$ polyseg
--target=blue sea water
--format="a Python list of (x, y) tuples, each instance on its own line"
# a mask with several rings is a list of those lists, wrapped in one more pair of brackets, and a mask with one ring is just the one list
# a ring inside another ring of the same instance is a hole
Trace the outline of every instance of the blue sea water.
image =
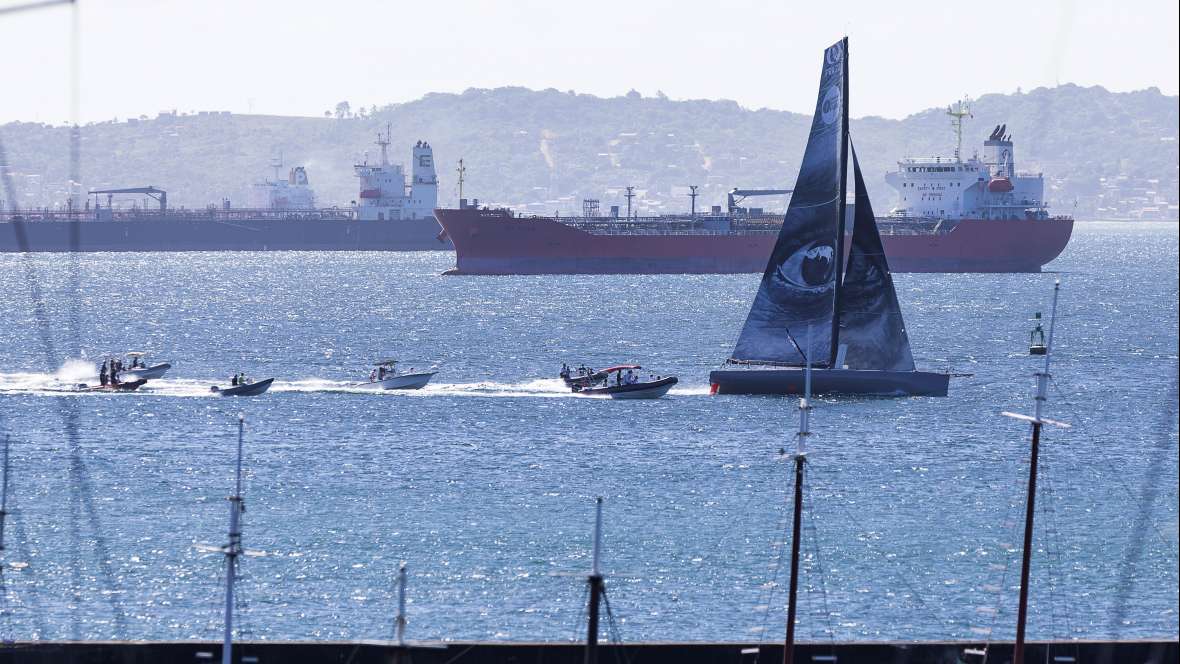
[[(581, 633), (595, 495), (605, 497), (605, 569), (612, 612), (623, 640), (778, 640), (784, 623), (790, 465), (779, 449), (793, 447), (798, 402), (776, 397), (708, 397), (707, 373), (728, 355), (756, 287), (757, 275), (443, 277), (452, 256), (439, 253), (360, 253), (0, 255), (0, 434), (11, 438), (0, 629), (6, 639), (218, 638), (224, 562), (196, 545), (225, 543), (238, 414), (245, 415), (245, 545), (266, 554), (244, 558), (240, 584), (242, 637), (261, 639), (387, 639), (392, 633), (396, 568), (405, 560), (410, 573), (409, 637), (419, 639), (568, 640)], [(1012, 639), (1028, 454), (1028, 427), (999, 413), (1030, 410), (1036, 359), (1027, 355), (1029, 317), (1048, 308), (1054, 279), (1063, 281), (1048, 415), (1074, 424), (1043, 437), (1029, 638), (1177, 637), (1177, 565), (1177, 226), (1165, 224), (1079, 223), (1067, 251), (1041, 275), (898, 274), (896, 284), (919, 366), (963, 372), (946, 399), (822, 399), (815, 405), (807, 484), (800, 633), (803, 639)], [(562, 361), (595, 365), (632, 360), (682, 378), (670, 397), (650, 402), (617, 402), (572, 396), (553, 378)], [(168, 376), (131, 395), (64, 394), (106, 354), (143, 349), (174, 365)], [(431, 387), (416, 393), (360, 393), (347, 387), (385, 355), (440, 369)], [(264, 397), (227, 400), (208, 391), (236, 371), (277, 381)]]

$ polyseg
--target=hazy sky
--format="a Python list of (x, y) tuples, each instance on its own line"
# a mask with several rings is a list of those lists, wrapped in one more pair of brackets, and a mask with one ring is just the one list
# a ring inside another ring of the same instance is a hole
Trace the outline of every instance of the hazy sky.
[[(845, 33), (851, 38), (851, 114), (895, 117), (971, 95), (1072, 82), (1123, 91), (1155, 86), (1172, 95), (1178, 89), (1178, 13), (1176, 0), (984, 2), (800, 2), (589, 0), (584, 2), (403, 0), (378, 2), (270, 0), (79, 0), (78, 5), (0, 15), (0, 121), (29, 120), (59, 123), (70, 118), (70, 47), (74, 12), (79, 35), (80, 111), (83, 121), (150, 115), (169, 108), (318, 116), (344, 99), (354, 107), (412, 100), (428, 92), (514, 85), (615, 96), (634, 88), (649, 96), (660, 90), (672, 98), (729, 98), (747, 107), (812, 112), (821, 50)], [(0, 0), (1, 9), (28, 0)]]

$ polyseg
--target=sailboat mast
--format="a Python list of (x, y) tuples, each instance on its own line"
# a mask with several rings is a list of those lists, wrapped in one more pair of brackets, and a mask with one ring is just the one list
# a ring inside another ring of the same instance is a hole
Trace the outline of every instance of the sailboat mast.
[(405, 562), (400, 564), (398, 572), (398, 612), (396, 618), (395, 628), (397, 645), (400, 647), (405, 645), (404, 634), (407, 621), (406, 612), (406, 592), (407, 574)]
[(230, 498), (229, 541), (225, 549), (226, 568), (225, 573), (226, 583), (222, 664), (232, 664), (232, 641), (234, 598), (234, 587), (236, 571), (236, 561), (241, 552), (241, 540), (240, 517), (242, 503), (241, 486), (244, 422), (244, 416), (239, 414), (235, 491)]
[(2, 489), (0, 489), (0, 551), (4, 551), (4, 531), (7, 512), (7, 501), (9, 478), (9, 452), (10, 436), (6, 434), (3, 446), (3, 470)]
[(788, 611), (783, 661), (784, 664), (793, 664), (797, 602), (798, 576), (801, 529), (802, 493), (806, 447), (806, 437), (810, 435), (809, 424), (811, 381), (811, 367), (809, 358), (805, 368), (805, 383), (804, 396), (800, 401), (800, 426), (796, 441), (793, 511), (792, 537), (788, 602)]
[(603, 578), (600, 571), (601, 539), (602, 521), (602, 498), (598, 497), (596, 501), (596, 512), (592, 560), (592, 570), (589, 578), (590, 598), (589, 596), (587, 642), (584, 660), (585, 664), (597, 664), (598, 658), (599, 606), (603, 588)]
[(835, 259), (835, 271), (833, 311), (829, 368), (836, 369), (841, 368), (836, 365), (839, 349), (840, 305), (843, 275), (845, 234), (847, 206), (847, 171), (849, 112), (849, 57), (848, 40), (846, 36), (841, 42), (843, 52), (842, 62), (840, 139), (839, 168), (839, 190), (837, 231), (834, 245)]
[(1026, 509), (1016, 633), (1013, 657), (1013, 664), (1024, 664), (1025, 639), (1027, 618), (1027, 610), (1035, 505), (1040, 436), (1043, 424), (1047, 422), (1061, 426), (1068, 426), (1042, 417), (1043, 406), (1047, 399), (1047, 392), (1050, 375), (1049, 371), (1055, 323), (1055, 317), (1060, 286), (1058, 281), (1055, 287), (1043, 370), (1037, 373), (1037, 391), (1035, 399), (1034, 414), (1033, 418), (1021, 417), (1031, 421), (1032, 431), (1028, 489), (1026, 503)]

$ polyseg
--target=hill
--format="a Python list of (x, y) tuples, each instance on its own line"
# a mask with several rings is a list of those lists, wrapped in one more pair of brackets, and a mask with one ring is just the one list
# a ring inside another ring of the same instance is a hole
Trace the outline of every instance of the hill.
[[(282, 117), (216, 113), (162, 113), (156, 117), (88, 124), (81, 128), (81, 181), (85, 188), (125, 187), (152, 184), (168, 191), (172, 206), (200, 207), (230, 199), (236, 207), (258, 202), (258, 190), (251, 185), (272, 176), (268, 164), (280, 153), (287, 166), (306, 165), (321, 204), (347, 206), (357, 195), (351, 166), (372, 150), (376, 133), (388, 124), (394, 134), (391, 159), (407, 160), (414, 140), (428, 139), (435, 149), (442, 203), (453, 204), (457, 195), (455, 165), (460, 157), (466, 162), (465, 195), (540, 212), (576, 213), (583, 198), (601, 198), (603, 209), (621, 202), (621, 187), (635, 185), (639, 210), (651, 212), (687, 210), (687, 184), (701, 185), (700, 206), (722, 204), (729, 188), (792, 187), (811, 118), (794, 112), (746, 109), (731, 101), (677, 100), (631, 94), (610, 99), (557, 90), (472, 89), (460, 94), (430, 94), (418, 100), (340, 117)], [(1159, 198), (1176, 205), (1180, 105), (1176, 96), (1165, 96), (1157, 89), (1115, 94), (1100, 87), (1060, 86), (1013, 94), (988, 94), (976, 100), (964, 133), (964, 152), (973, 152), (996, 124), (1005, 123), (1014, 137), (1018, 169), (1044, 172), (1052, 185), (1049, 197), (1057, 210), (1085, 215), (1111, 209), (1116, 197), (1132, 207)], [(901, 156), (951, 155), (955, 140), (945, 109), (927, 109), (900, 120), (866, 117), (852, 120), (852, 134), (878, 208), (887, 211), (895, 198), (881, 176)], [(0, 125), (21, 207), (61, 205), (66, 199), (70, 128), (32, 123)]]

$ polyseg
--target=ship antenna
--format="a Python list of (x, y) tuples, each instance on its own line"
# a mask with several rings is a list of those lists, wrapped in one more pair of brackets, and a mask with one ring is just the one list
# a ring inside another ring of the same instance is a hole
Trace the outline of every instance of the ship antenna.
[(381, 149), (382, 166), (388, 166), (389, 164), (387, 153), (387, 149), (391, 141), (391, 124), (387, 123), (385, 135), (383, 135), (379, 131), (376, 143)]
[(956, 134), (956, 146), (954, 154), (956, 162), (961, 162), (962, 135), (963, 129), (963, 117), (974, 117), (971, 113), (969, 105), (970, 101), (968, 97), (964, 96), (962, 100), (958, 101), (954, 106), (948, 106), (947, 113), (951, 118), (951, 122)]
[(463, 196), (463, 190), (465, 171), (464, 160), (460, 157), (458, 164), (457, 172), (458, 174), (458, 192), (461, 206), (462, 206)]
[(1037, 387), (1033, 417), (1004, 411), (1002, 415), (1030, 422), (1032, 427), (1031, 444), (1021, 571), (1015, 643), (1013, 654), (1013, 664), (1023, 664), (1027, 615), (1027, 609), (1033, 528), (1040, 435), (1043, 424), (1047, 423), (1067, 429), (1069, 424), (1042, 417), (1043, 406), (1047, 399), (1048, 386), (1051, 376), (1049, 372), (1051, 351), (1053, 344), (1056, 313), (1060, 284), (1059, 280), (1055, 285), (1049, 327), (1049, 334), (1045, 352), (1043, 369), (1035, 374)]

